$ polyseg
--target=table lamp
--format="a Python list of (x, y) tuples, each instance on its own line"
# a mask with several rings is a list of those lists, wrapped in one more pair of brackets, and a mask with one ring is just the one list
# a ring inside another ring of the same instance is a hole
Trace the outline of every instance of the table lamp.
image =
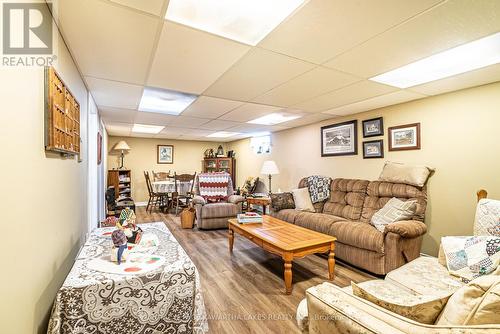
[(271, 183), (272, 175), (276, 175), (279, 174), (279, 170), (275, 162), (271, 160), (266, 160), (268, 161), (264, 161), (264, 162), (261, 169), (261, 174), (267, 174), (269, 179), (269, 196), (271, 193)]
[(130, 148), (126, 142), (122, 140), (115, 145), (114, 149), (120, 151), (121, 151), (121, 164), (119, 168), (120, 169), (124, 169), (124, 151), (129, 151), (130, 149)]

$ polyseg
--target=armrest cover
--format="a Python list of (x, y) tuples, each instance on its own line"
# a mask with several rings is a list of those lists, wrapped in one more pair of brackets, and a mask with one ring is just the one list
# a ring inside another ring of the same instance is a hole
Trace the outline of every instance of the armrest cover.
[(401, 221), (389, 224), (385, 226), (384, 234), (391, 232), (399, 235), (404, 238), (413, 238), (418, 237), (426, 233), (427, 229), (426, 225), (420, 221), (413, 220)]
[(192, 200), (193, 204), (205, 205), (206, 203), (205, 199), (202, 197), (198, 195), (195, 195)]
[(243, 196), (237, 195), (230, 195), (228, 198), (228, 202), (234, 204), (238, 204), (245, 201), (245, 198)]

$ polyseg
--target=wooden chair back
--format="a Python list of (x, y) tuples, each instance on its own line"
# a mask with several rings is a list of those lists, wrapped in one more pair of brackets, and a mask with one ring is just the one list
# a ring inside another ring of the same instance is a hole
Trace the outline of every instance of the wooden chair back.
[[(181, 174), (177, 175), (174, 171), (175, 192), (178, 195), (184, 196), (193, 194), (193, 189), (196, 177), (196, 172), (193, 174)], [(179, 192), (180, 182), (191, 182), (189, 191), (185, 194), (180, 194)]]
[(166, 181), (170, 178), (170, 171), (166, 172), (154, 172), (153, 170), (153, 177), (154, 181)]
[(153, 191), (150, 179), (149, 172), (145, 171), (144, 170), (144, 174), (148, 191), (150, 197), (151, 195), (152, 197)]
[(483, 189), (479, 189), (481, 190), (477, 191), (477, 199), (478, 203), (481, 199), (483, 199), (487, 198), (487, 191)]

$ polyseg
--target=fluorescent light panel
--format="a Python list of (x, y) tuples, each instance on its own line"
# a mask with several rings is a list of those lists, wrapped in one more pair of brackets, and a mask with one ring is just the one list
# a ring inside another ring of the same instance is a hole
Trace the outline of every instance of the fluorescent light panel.
[(220, 131), (211, 134), (205, 137), (223, 138), (225, 138), (233, 136), (240, 134), (241, 133), (233, 132)]
[(268, 115), (246, 122), (249, 123), (253, 124), (270, 125), (274, 125), (288, 121), (296, 119), (301, 117), (303, 116), (292, 114), (287, 114), (289, 115), (278, 113), (273, 113)]
[(183, 111), (197, 98), (197, 95), (189, 94), (170, 90), (151, 87), (145, 87), (140, 103), (139, 108), (140, 111), (174, 115), (178, 115)]
[(156, 134), (163, 130), (164, 128), (164, 126), (147, 125), (141, 124), (134, 124), (132, 130), (132, 132), (139, 133), (143, 133)]
[(172, 21), (250, 45), (255, 45), (259, 42), (287, 17), (307, 0), (187, 0), (170, 0), (165, 18)]
[(389, 85), (401, 88), (406, 88), (448, 77), (495, 64), (500, 63), (500, 32), (439, 53), (393, 70), (371, 78), (370, 80)]

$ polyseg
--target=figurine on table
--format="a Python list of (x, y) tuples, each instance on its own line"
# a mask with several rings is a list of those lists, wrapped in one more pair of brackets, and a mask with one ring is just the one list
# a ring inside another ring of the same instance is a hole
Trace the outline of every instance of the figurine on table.
[(111, 261), (116, 262), (120, 265), (123, 259), (125, 261), (128, 255), (127, 242), (127, 238), (124, 231), (122, 229), (118, 229), (112, 232), (112, 239), (114, 247), (111, 251)]
[(123, 230), (126, 236), (129, 243), (139, 244), (142, 236), (142, 229), (136, 225), (136, 216), (133, 210), (129, 209), (130, 208), (126, 208), (121, 211), (119, 221), (116, 225), (118, 229)]

